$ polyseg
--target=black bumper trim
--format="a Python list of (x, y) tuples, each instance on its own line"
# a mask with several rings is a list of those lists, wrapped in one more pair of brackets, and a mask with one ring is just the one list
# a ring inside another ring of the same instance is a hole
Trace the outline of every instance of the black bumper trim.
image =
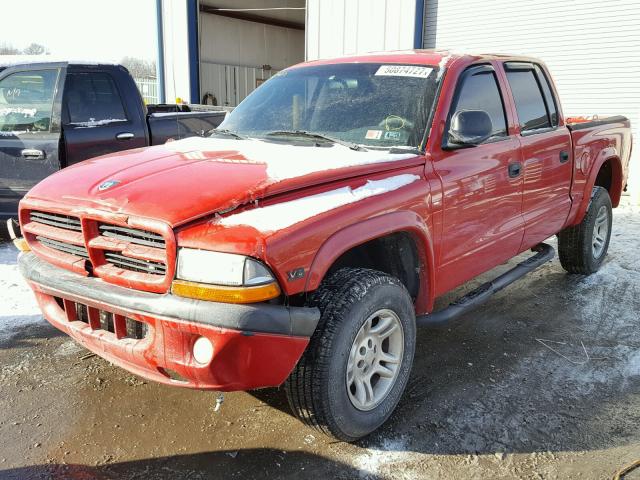
[(20, 255), (18, 262), (21, 273), (28, 280), (50, 289), (60, 292), (62, 297), (66, 294), (112, 305), (144, 314), (156, 315), (171, 319), (195, 322), (217, 327), (245, 331), (308, 337), (312, 335), (321, 315), (317, 308), (301, 307), (290, 307), (265, 303), (249, 304), (228, 304), (184, 298), (170, 294), (158, 294), (130, 289), (106, 283), (99, 278), (85, 277), (52, 265), (38, 257), (33, 253), (25, 253)]

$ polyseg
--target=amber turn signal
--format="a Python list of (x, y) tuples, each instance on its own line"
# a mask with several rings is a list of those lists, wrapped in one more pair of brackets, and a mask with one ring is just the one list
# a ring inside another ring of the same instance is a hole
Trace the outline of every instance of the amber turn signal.
[(30, 248), (25, 239), (25, 238), (21, 237), (19, 238), (15, 238), (13, 241), (14, 246), (21, 252), (29, 252)]
[(278, 297), (281, 293), (278, 285), (274, 282), (258, 286), (240, 287), (233, 287), (205, 284), (180, 280), (174, 280), (172, 284), (172, 293), (179, 296), (202, 300), (226, 303), (234, 303), (239, 304), (254, 303), (269, 300)]

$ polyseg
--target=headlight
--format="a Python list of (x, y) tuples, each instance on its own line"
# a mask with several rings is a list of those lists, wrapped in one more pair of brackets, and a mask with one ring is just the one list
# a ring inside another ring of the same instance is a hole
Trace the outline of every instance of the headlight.
[(181, 248), (178, 253), (177, 268), (177, 278), (172, 285), (172, 293), (180, 296), (197, 299), (230, 303), (250, 303), (268, 300), (280, 296), (280, 289), (273, 275), (267, 267), (257, 260), (241, 255), (185, 248)]
[(275, 280), (268, 268), (255, 259), (241, 255), (185, 248), (181, 248), (178, 253), (177, 278), (190, 281), (211, 284), (231, 286), (251, 286), (269, 283)]

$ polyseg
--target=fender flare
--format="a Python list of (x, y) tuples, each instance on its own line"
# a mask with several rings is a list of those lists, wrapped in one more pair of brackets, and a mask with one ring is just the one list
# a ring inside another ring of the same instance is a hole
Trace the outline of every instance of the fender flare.
[(592, 165), (588, 175), (583, 196), (572, 223), (574, 225), (580, 223), (583, 219), (588, 209), (592, 197), (591, 193), (595, 184), (596, 179), (601, 168), (607, 161), (611, 161), (612, 167), (611, 198), (612, 204), (614, 208), (619, 205), (622, 189), (623, 174), (622, 163), (617, 151), (613, 148), (606, 148), (602, 153), (601, 158)]
[(423, 313), (432, 309), (434, 298), (435, 272), (435, 259), (431, 234), (423, 219), (416, 213), (412, 211), (398, 211), (384, 214), (347, 226), (330, 236), (319, 248), (311, 264), (305, 287), (305, 292), (311, 292), (318, 288), (329, 269), (338, 258), (350, 249), (374, 239), (398, 232), (408, 232), (416, 242), (420, 264), (419, 280), (419, 290), (415, 305), (417, 314)]

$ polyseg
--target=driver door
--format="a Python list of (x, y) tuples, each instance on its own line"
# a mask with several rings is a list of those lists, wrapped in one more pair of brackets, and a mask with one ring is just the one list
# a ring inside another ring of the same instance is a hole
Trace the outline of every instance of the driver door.
[[(517, 255), (524, 233), (524, 222), (522, 212), (523, 184), (519, 141), (509, 127), (510, 123), (502, 94), (503, 88), (492, 65), (471, 66), (462, 73), (455, 92), (441, 143), (432, 147), (433, 167), (443, 186), (442, 231), (438, 266), (438, 295), (444, 293)], [(452, 116), (460, 110), (480, 110), (487, 113), (491, 120), (493, 136), (476, 145), (450, 145), (447, 139)]]
[(61, 101), (66, 71), (66, 64), (41, 64), (41, 65), (13, 67), (0, 72), (0, 218), (16, 217), (19, 201), (31, 187), (49, 175), (60, 169), (59, 152), (61, 133), (60, 121)]

